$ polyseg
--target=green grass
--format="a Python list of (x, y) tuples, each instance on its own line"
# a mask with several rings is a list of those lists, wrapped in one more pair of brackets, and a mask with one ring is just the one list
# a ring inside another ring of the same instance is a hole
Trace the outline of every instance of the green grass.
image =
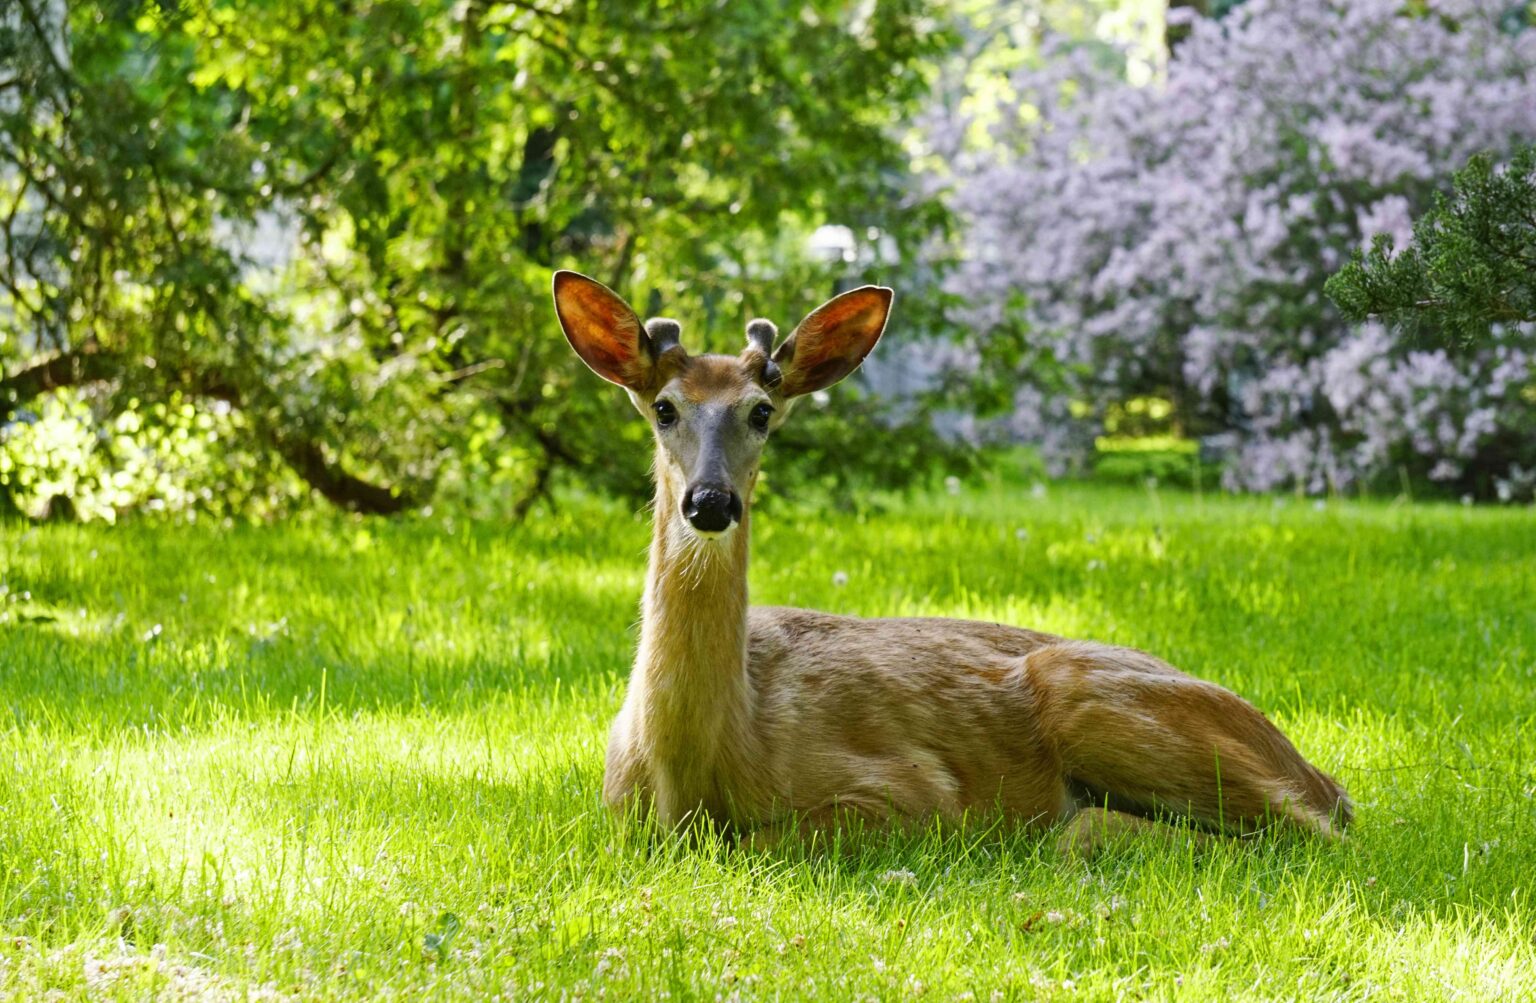
[(983, 617), (1142, 647), (1249, 697), (1354, 793), (1358, 822), (1343, 846), (1267, 839), (1202, 852), (1132, 843), (1087, 864), (1060, 860), (1041, 836), (972, 827), (866, 840), (833, 852), (754, 854), (711, 842), (659, 837), (607, 818), (598, 801), (605, 732), (627, 675), (648, 528), (641, 514), (582, 499), (517, 529), (434, 518), (394, 523), (327, 521), (277, 528), (4, 527), (0, 554), (0, 926), (0, 998), (331, 998), (754, 997), (891, 998), (1536, 999), (1536, 511), (1226, 498), (1124, 488), (1053, 486), (1046, 497), (998, 480), (857, 515), (764, 513), (755, 526), (754, 598), (845, 612)]

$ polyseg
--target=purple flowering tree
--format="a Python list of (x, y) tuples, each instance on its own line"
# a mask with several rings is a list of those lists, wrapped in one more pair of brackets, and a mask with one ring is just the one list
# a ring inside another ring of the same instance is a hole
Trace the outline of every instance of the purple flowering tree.
[(1184, 430), (1225, 442), (1231, 488), (1330, 491), (1403, 470), (1487, 493), (1528, 491), (1536, 456), (1530, 399), (1536, 331), (1514, 325), (1469, 352), (1397, 343), (1380, 327), (1345, 324), (1322, 292), (1325, 279), (1378, 232), (1406, 243), (1413, 219), (1454, 170), (1480, 149), (1502, 155), (1536, 136), (1536, 30), (1510, 31), (1507, 0), (1251, 0), (1220, 21), (1198, 20), (1168, 66), (1166, 79), (1145, 87), (1130, 86), (1092, 50), (1058, 51), (1041, 66), (1017, 73), (991, 113), (990, 143), (966, 145), (964, 123), (942, 123), (929, 134), (951, 168), (941, 181), (965, 226), (961, 262), (948, 282), (984, 361), (993, 342), (1024, 345), (1006, 355), (1017, 377), (1012, 423), (1060, 462), (1092, 440), (1107, 407), (1140, 394), (1168, 397)]

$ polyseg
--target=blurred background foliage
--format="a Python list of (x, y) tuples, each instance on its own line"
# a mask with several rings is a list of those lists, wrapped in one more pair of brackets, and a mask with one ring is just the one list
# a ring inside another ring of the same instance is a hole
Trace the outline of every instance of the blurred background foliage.
[[(748, 317), (810, 307), (858, 271), (815, 258), (805, 238), (831, 216), (862, 246), (903, 246), (943, 223), (940, 207), (909, 196), (899, 127), (956, 41), (948, 22), (922, 2), (596, 2), (193, 0), (183, 3), (19, 1), (0, 21), (0, 178), (4, 215), (5, 490), (12, 506), (102, 515), (194, 501), (272, 515), (319, 495), (355, 511), (393, 512), (438, 500), (519, 515), (547, 492), (553, 471), (597, 487), (643, 492), (647, 459), (643, 426), (575, 361), (553, 323), (547, 284), (553, 267), (575, 266), (621, 289), (643, 312), (677, 314), (695, 347), (736, 348)], [(812, 480), (847, 465), (816, 453), (798, 465)], [(895, 268), (876, 253), (860, 258), (863, 271)]]
[[(1151, 458), (1123, 439), (1131, 402), (1156, 399), (1171, 406), (1142, 414), (1135, 436), (1165, 435), (1194, 445), (1227, 490), (1402, 493), (1525, 500), (1536, 486), (1536, 325), (1506, 310), (1500, 323), (1473, 302), (1424, 317), (1428, 329), (1462, 317), (1481, 329), (1454, 349), (1433, 330), (1404, 333), (1401, 311), (1376, 319), (1340, 310), (1324, 292), (1329, 276), (1379, 239), (1401, 249), (1456, 169), (1481, 155), (1491, 172), (1528, 191), (1531, 178), (1503, 171), (1520, 146), (1536, 141), (1536, 33), (1529, 29), (1530, 4), (1498, 0), (1248, 0), (1207, 18), (1192, 4), (1168, 12), (1172, 56), (1145, 85), (1088, 46), (1055, 39), (1046, 56), (1011, 73), (974, 115), (941, 117), (928, 132), (941, 151), (931, 183), (955, 215), (964, 253), (945, 277), (970, 353), (958, 370), (961, 379), (993, 386), (1003, 429), (1040, 445), (1050, 465), (1064, 471)], [(1488, 270), (1464, 240), (1445, 261), (1448, 271)], [(1521, 200), (1505, 196), (1493, 214), (1515, 221)], [(1461, 299), (1489, 280), (1441, 285)]]
[[(188, 518), (276, 518), (326, 506), (386, 514), (437, 507), (518, 519), (548, 503), (555, 486), (645, 496), (650, 444), (625, 400), (582, 369), (555, 327), (547, 288), (553, 268), (575, 267), (616, 287), (642, 314), (678, 316), (690, 349), (737, 351), (747, 319), (767, 315), (787, 330), (806, 310), (845, 286), (876, 280), (901, 291), (895, 322), (867, 372), (801, 408), (777, 438), (762, 491), (770, 504), (805, 496), (852, 506), (873, 486), (903, 488), (971, 470), (990, 446), (1040, 441), (1043, 421), (1083, 429), (1077, 469), (1200, 483), (1209, 464), (1157, 378), (1086, 395), (1027, 282), (976, 283), (993, 249), (962, 189), (982, 153), (1018, 168), (1008, 188), (987, 197), (1004, 224), (1035, 201), (1027, 129), (1040, 113), (1019, 88), (1068, 63), (1147, 94), (1175, 79), (1191, 26), (1249, 6), (1200, 0), (679, 0), (642, 4), (619, 0), (11, 0), (0, 13), (0, 511), (35, 518), (104, 518), (164, 511)], [(1448, 15), (1410, 4), (1396, 9), (1407, 20)], [(1514, 4), (1508, 37), (1523, 33), (1527, 7)], [(1428, 166), (1446, 179), (1463, 161)], [(1049, 392), (1021, 398), (1023, 383)]]

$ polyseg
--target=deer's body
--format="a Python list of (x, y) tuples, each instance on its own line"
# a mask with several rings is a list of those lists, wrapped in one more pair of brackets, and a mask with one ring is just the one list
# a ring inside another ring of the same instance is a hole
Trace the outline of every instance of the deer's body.
[(998, 810), (1018, 823), (1045, 826), (1072, 819), (1068, 845), (1083, 845), (1087, 826), (1146, 827), (1145, 817), (1172, 813), (1222, 831), (1250, 831), (1280, 820), (1331, 837), (1349, 818), (1349, 801), (1337, 782), (1311, 765), (1261, 713), (1226, 689), (1191, 677), (1145, 653), (989, 623), (944, 619), (861, 619), (788, 608), (748, 606), (747, 581), (749, 508), (761, 442), (773, 426), (773, 406), (835, 381), (856, 367), (883, 327), (890, 291), (856, 290), (814, 312), (771, 359), (760, 327), (743, 357), (687, 356), (655, 321), (648, 339), (625, 304), (592, 280), (556, 277), (556, 300), (568, 338), (598, 374), (626, 386), (640, 409), (654, 409), (658, 441), (657, 494), (639, 648), (624, 704), (611, 732), (604, 788), (606, 803), (622, 811), (637, 802), (665, 824), (677, 825), (702, 815), (743, 832), (777, 835), (787, 827), (835, 825), (853, 815), (868, 823)]

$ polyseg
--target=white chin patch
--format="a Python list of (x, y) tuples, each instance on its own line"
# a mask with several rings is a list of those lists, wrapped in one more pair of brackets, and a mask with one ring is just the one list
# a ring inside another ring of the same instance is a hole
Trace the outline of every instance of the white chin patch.
[(730, 535), (736, 528), (739, 523), (733, 521), (726, 529), (719, 531), (707, 531), (698, 529), (689, 524), (689, 530), (697, 537), (703, 540), (710, 541), (715, 541), (722, 540)]

